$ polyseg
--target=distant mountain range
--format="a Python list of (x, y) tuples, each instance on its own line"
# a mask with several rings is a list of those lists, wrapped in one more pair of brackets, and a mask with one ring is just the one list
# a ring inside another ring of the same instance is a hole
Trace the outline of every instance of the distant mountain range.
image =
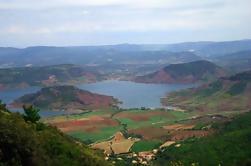
[(207, 57), (215, 57), (247, 50), (251, 50), (251, 40), (240, 40), (238, 41), (216, 42), (189, 42), (173, 44), (125, 44), (115, 45), (93, 46), (65, 47), (52, 47), (46, 46), (30, 47), (22, 49), (14, 48), (0, 48), (0, 68), (30, 65), (37, 66), (49, 65), (64, 64), (96, 65), (113, 64), (166, 64), (190, 62)]
[(123, 65), (126, 64), (130, 65), (139, 64), (168, 64), (173, 63), (188, 62), (200, 59), (198, 56), (190, 52), (173, 52), (162, 50), (158, 50), (154, 51), (148, 50), (143, 51), (139, 50), (134, 51), (133, 49), (124, 50), (122, 51), (115, 46), (110, 48), (111, 47), (99, 46), (101, 47), (95, 47), (31, 47), (23, 49), (9, 48), (0, 48), (0, 59), (1, 57), (0, 67), (4, 68), (8, 67), (25, 66), (42, 66), (46, 65), (69, 64), (73, 64), (93, 66), (106, 65), (114, 65), (119, 64)]
[(49, 87), (43, 88), (39, 91), (33, 94), (28, 94), (21, 97), (15, 100), (11, 105), (13, 107), (19, 108), (23, 106), (24, 105), (33, 105), (39, 108), (44, 109), (56, 110), (75, 111), (83, 111), (87, 109), (108, 108), (116, 105), (118, 101), (112, 97), (110, 96), (101, 95), (89, 92), (89, 91), (82, 90), (77, 88), (73, 86), (55, 86), (53, 87)]
[(184, 108), (188, 110), (205, 111), (217, 112), (226, 111), (245, 111), (250, 110), (251, 106), (251, 70), (244, 72), (228, 77), (222, 78), (214, 82), (209, 84), (205, 84), (197, 88), (190, 89), (172, 93), (162, 100), (164, 105), (168, 105), (177, 106)]
[(179, 64), (173, 64), (166, 67), (153, 73), (142, 76), (139, 76), (135, 78), (136, 83), (137, 82), (146, 83), (194, 83), (200, 81), (209, 81), (226, 75), (226, 72), (220, 67), (208, 61), (202, 60), (198, 61)]
[(245, 40), (232, 41), (216, 42), (189, 42), (174, 44), (168, 45), (166, 49), (170, 51), (189, 51), (189, 50), (202, 57), (215, 57), (233, 53), (245, 50), (250, 50), (251, 48), (251, 40), (249, 39)]

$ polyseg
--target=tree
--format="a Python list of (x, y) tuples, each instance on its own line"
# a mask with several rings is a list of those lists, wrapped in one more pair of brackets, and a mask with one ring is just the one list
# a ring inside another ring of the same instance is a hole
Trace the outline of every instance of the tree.
[(8, 112), (9, 112), (7, 109), (6, 104), (4, 104), (0, 99), (0, 110), (2, 110)]
[(29, 121), (33, 123), (36, 123), (40, 118), (39, 111), (40, 111), (39, 109), (34, 107), (31, 105), (28, 106), (24, 105), (23, 107), (24, 113), (23, 118), (24, 116), (25, 121)]

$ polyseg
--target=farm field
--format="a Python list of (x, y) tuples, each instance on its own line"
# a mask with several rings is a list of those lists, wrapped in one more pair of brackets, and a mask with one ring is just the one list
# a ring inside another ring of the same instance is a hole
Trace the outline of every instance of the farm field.
[(231, 116), (231, 114), (224, 115), (224, 111), (219, 115), (209, 114), (211, 115), (196, 114), (193, 112), (183, 111), (185, 112), (160, 109), (148, 109), (144, 110), (138, 109), (131, 109), (127, 110), (121, 109), (100, 109), (81, 114), (67, 115), (63, 115), (44, 119), (43, 121), (59, 128), (63, 132), (77, 139), (82, 142), (89, 144), (93, 149), (101, 149), (106, 154), (124, 154), (124, 153), (148, 151), (159, 148), (168, 141), (176, 143), (192, 137), (203, 137), (214, 133), (214, 131), (210, 129), (210, 124), (217, 122), (226, 122)]
[(155, 140), (148, 141), (144, 140), (143, 140), (136, 142), (132, 147), (132, 151), (135, 152), (150, 151), (154, 149), (158, 149), (159, 147), (162, 143), (162, 142)]
[(135, 138), (125, 138), (123, 134), (120, 132), (116, 132), (118, 133), (115, 133), (113, 138), (110, 140), (98, 143), (92, 144), (91, 147), (95, 149), (100, 149), (104, 150), (104, 153), (109, 155), (113, 153), (114, 154), (128, 153), (129, 152), (131, 147), (133, 146), (135, 142), (139, 141), (139, 139)]

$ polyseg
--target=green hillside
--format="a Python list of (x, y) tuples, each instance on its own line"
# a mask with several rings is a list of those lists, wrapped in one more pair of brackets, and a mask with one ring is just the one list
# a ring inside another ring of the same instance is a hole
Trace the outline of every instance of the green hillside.
[(52, 166), (61, 165), (59, 166), (67, 165), (76, 166), (80, 165), (97, 166), (104, 166), (110, 164), (103, 161), (102, 156), (97, 154), (86, 146), (82, 144), (77, 142), (71, 138), (65, 135), (54, 127), (51, 127), (39, 122), (31, 122), (26, 119), (26, 122), (24, 119), (19, 113), (11, 113), (5, 109), (3, 104), (0, 104), (0, 165), (8, 166), (19, 165), (24, 165), (49, 166), (54, 165)]
[(219, 132), (211, 136), (203, 138), (195, 138), (180, 142), (180, 148), (173, 145), (165, 149), (158, 153), (153, 165), (162, 166), (163, 164), (173, 166), (175, 165), (180, 166), (192, 165), (199, 166), (211, 166), (215, 165), (240, 166), (247, 166), (251, 164), (251, 112), (249, 112), (236, 117), (234, 120), (223, 125), (214, 124), (213, 126), (215, 129), (219, 129)]
[(200, 81), (211, 81), (226, 75), (226, 72), (220, 67), (208, 61), (202, 60), (198, 61), (192, 62), (187, 63), (175, 64), (170, 65), (156, 72), (146, 75), (142, 76), (138, 76), (135, 80), (137, 81), (135, 82), (156, 83), (192, 83)]
[(201, 87), (181, 91), (172, 93), (162, 100), (163, 105), (169, 105), (178, 106), (188, 110), (195, 111), (193, 110), (202, 111), (210, 111), (214, 112), (223, 111), (242, 111), (249, 110), (251, 107), (251, 70), (246, 72), (240, 73), (230, 77), (220, 79), (212, 83), (199, 86)]
[(208, 61), (202, 60), (198, 61), (192, 62), (189, 63), (177, 64), (170, 65), (164, 68), (165, 71), (171, 74), (171, 76), (176, 77), (180, 77), (190, 75), (192, 75), (197, 78), (202, 78), (204, 74), (212, 74), (216, 73), (217, 75), (217, 70), (222, 70), (221, 68), (212, 63)]

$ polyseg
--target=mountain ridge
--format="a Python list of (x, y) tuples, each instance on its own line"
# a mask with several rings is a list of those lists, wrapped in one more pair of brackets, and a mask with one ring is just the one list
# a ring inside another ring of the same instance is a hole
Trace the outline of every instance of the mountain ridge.
[(251, 70), (249, 71), (243, 72), (232, 76), (220, 78), (214, 82), (208, 84), (204, 84), (196, 88), (174, 92), (168, 95), (162, 99), (162, 103), (167, 106), (170, 105), (179, 107), (183, 108), (187, 110), (204, 111), (211, 111), (215, 112), (228, 111), (244, 111), (250, 109), (251, 105), (251, 93), (250, 95), (251, 87)]
[(95, 72), (82, 67), (77, 65), (67, 64), (60, 64), (62, 65), (57, 65), (37, 67), (22, 67), (10, 68), (0, 69), (0, 86), (2, 90), (10, 88), (24, 87), (35, 86), (49, 86), (67, 83), (82, 82), (95, 82), (102, 76), (97, 72)]
[(211, 62), (204, 60), (199, 60), (201, 61), (197, 61), (186, 63), (176, 64), (172, 64), (163, 68), (162, 69), (150, 74), (136, 77), (135, 80), (136, 82), (147, 83), (194, 83), (200, 81), (207, 81), (215, 79), (226, 75), (226, 72), (220, 67), (216, 65)]

